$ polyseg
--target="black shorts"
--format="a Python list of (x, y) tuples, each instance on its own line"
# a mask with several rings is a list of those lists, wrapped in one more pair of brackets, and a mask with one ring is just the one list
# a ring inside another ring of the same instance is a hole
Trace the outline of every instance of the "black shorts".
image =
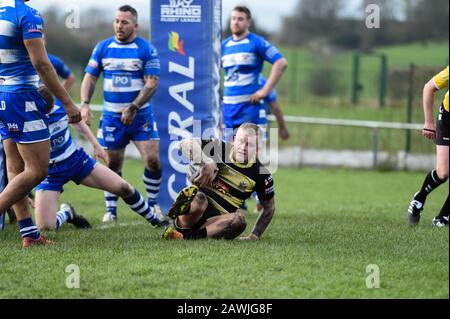
[(223, 215), (210, 203), (208, 203), (208, 206), (200, 219), (193, 227), (189, 228), (183, 228), (178, 226), (177, 223), (177, 219), (175, 219), (174, 225), (176, 230), (182, 233), (182, 234), (186, 234), (188, 232), (200, 229), (207, 221), (209, 219), (216, 216)]
[(447, 146), (449, 146), (449, 112), (445, 110), (443, 106), (441, 105), (438, 116), (436, 128), (437, 132), (436, 145)]

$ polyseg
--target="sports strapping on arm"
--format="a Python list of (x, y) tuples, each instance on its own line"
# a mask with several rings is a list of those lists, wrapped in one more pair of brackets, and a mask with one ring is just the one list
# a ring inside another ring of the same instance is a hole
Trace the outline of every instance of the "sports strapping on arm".
[(208, 185), (212, 181), (216, 174), (218, 170), (217, 164), (215, 163), (213, 159), (208, 156), (203, 152), (200, 140), (196, 139), (185, 139), (180, 142), (179, 146), (181, 150), (183, 155), (190, 159), (191, 162), (196, 163), (200, 163), (202, 166), (200, 173), (197, 178), (193, 181), (196, 186), (202, 187)]
[(203, 152), (202, 148), (202, 144), (200, 140), (198, 139), (184, 139), (179, 143), (180, 151), (181, 149), (183, 155), (190, 159), (190, 161), (194, 163), (205, 164), (214, 163), (213, 159), (212, 159)]

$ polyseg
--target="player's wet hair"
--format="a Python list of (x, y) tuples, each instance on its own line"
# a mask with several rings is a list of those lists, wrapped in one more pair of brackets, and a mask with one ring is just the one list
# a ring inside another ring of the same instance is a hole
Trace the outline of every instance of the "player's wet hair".
[(250, 20), (252, 19), (252, 15), (250, 9), (248, 7), (244, 6), (237, 6), (235, 7), (234, 7), (233, 11), (237, 11), (243, 13), (245, 13), (248, 19)]
[(136, 21), (138, 20), (138, 14), (136, 9), (129, 5), (122, 5), (118, 10), (118, 11), (125, 12), (129, 12), (134, 16)]

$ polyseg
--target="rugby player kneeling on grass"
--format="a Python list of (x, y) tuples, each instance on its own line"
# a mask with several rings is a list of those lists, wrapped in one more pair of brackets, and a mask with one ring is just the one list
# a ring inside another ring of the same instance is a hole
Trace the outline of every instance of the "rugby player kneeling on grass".
[(174, 227), (167, 227), (162, 237), (168, 239), (198, 239), (207, 238), (232, 240), (241, 234), (246, 228), (247, 224), (245, 216), (239, 208), (243, 202), (256, 192), (264, 208), (249, 236), (239, 238), (245, 240), (256, 240), (260, 238), (272, 219), (275, 210), (273, 177), (267, 169), (259, 162), (257, 154), (262, 141), (262, 131), (256, 124), (244, 123), (239, 127), (233, 143), (224, 143), (218, 140), (207, 141), (193, 140), (184, 140), (180, 142), (180, 148), (185, 156), (191, 160), (189, 179), (193, 185), (187, 187), (182, 190), (167, 214), (174, 220)]
[[(152, 209), (137, 190), (115, 172), (91, 158), (82, 148), (77, 148), (72, 140), (68, 126), (68, 117), (60, 103), (53, 104), (53, 97), (45, 86), (41, 86), (39, 90), (41, 94), (46, 100), (49, 111), (49, 125), (51, 137), (51, 145), (50, 162), (48, 170), (48, 176), (37, 186), (35, 198), (35, 210), (37, 226), (42, 230), (58, 230), (66, 222), (70, 223), (79, 228), (91, 228), (90, 223), (83, 217), (75, 212), (74, 208), (69, 203), (63, 203), (57, 213), (57, 205), (65, 184), (70, 181), (90, 187), (109, 192), (122, 198), (130, 208), (154, 226), (167, 226), (166, 222), (159, 220)], [(95, 158), (107, 161), (108, 157), (85, 122), (82, 121), (74, 125), (93, 146)]]

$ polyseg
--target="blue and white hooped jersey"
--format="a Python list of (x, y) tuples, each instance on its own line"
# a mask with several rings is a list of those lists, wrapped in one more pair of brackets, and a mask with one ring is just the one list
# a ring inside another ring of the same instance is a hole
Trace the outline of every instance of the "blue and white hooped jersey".
[(51, 147), (50, 158), (50, 163), (60, 162), (68, 158), (75, 152), (77, 148), (72, 139), (69, 128), (69, 123), (67, 114), (65, 112), (63, 107), (56, 104), (48, 115), (49, 119), (49, 123)]
[(272, 64), (282, 58), (282, 56), (278, 49), (263, 38), (250, 32), (248, 36), (238, 41), (234, 41), (232, 37), (225, 39), (222, 43), (222, 65), (225, 72), (223, 106), (225, 112), (230, 112), (237, 115), (242, 108), (248, 106), (252, 106), (249, 102), (250, 98), (256, 91), (260, 89), (260, 75), (262, 72), (264, 60)]
[(36, 38), (42, 38), (43, 30), (43, 20), (39, 12), (25, 4), (22, 0), (0, 0), (0, 92), (10, 92), (10, 93), (34, 90), (38, 90), (39, 77), (31, 62), (30, 58), (24, 44), (24, 40)]
[[(157, 50), (153, 45), (141, 37), (137, 37), (133, 42), (127, 43), (121, 43), (116, 40), (114, 36), (98, 43), (94, 50), (85, 72), (98, 78), (103, 71), (103, 89), (104, 101), (103, 112), (112, 115), (117, 115), (135, 99), (144, 86), (144, 76), (149, 75), (160, 76), (160, 63)], [(138, 114), (144, 114), (151, 112), (150, 103), (141, 107)]]

